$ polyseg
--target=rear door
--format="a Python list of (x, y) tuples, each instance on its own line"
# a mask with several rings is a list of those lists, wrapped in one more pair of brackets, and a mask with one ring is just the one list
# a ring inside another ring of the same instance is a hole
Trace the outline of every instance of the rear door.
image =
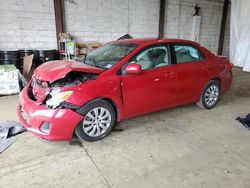
[(209, 62), (206, 58), (202, 53), (199, 48), (193, 45), (189, 44), (178, 44), (171, 44), (171, 49), (175, 57), (176, 66), (177, 82), (176, 93), (178, 100), (178, 104), (185, 104), (193, 102), (196, 102), (199, 98), (202, 91), (208, 82), (209, 80)]
[(124, 73), (122, 77), (122, 84), (124, 104), (124, 110), (127, 116), (133, 116), (141, 114), (163, 108), (163, 107), (172, 106), (176, 98), (175, 93), (176, 78), (175, 69), (175, 65), (171, 65), (170, 56), (170, 51), (169, 46), (163, 44), (145, 48), (132, 58), (129, 63), (136, 63), (142, 65), (142, 72), (139, 74), (128, 74)]

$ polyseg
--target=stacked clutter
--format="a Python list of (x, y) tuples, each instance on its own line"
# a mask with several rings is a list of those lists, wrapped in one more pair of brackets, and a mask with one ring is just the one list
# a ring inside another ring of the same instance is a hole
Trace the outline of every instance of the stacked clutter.
[(18, 68), (20, 68), (20, 56), (19, 51), (18, 49), (14, 49), (12, 50), (0, 50), (0, 65), (7, 64), (12, 64), (16, 66)]
[(20, 89), (18, 75), (18, 70), (14, 65), (8, 64), (10, 65), (0, 65), (0, 95), (8, 95), (15, 94), (19, 93)]
[(102, 46), (102, 44), (101, 43), (97, 41), (87, 42), (80, 42), (79, 40), (75, 40), (73, 36), (72, 37), (70, 33), (59, 33), (59, 49), (60, 59), (69, 60), (73, 60), (80, 61), (81, 59), (82, 58), (91, 51)]
[(0, 50), (0, 95), (7, 95), (16, 94), (25, 86), (26, 82), (26, 80), (30, 79), (34, 69), (38, 66), (48, 61), (55, 60), (59, 59), (57, 51), (53, 49), (54, 50), (42, 49), (22, 49), (18, 50)]
[(93, 41), (88, 43), (81, 42), (77, 42), (76, 44), (77, 52), (77, 56), (79, 59), (83, 57), (91, 51), (98, 48), (102, 46), (103, 45), (99, 42), (97, 41)]

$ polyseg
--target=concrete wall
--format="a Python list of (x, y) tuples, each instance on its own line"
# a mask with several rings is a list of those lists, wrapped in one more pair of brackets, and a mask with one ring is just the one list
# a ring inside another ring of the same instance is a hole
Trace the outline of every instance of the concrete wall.
[(115, 39), (120, 37), (125, 34), (128, 33), (135, 37), (156, 37), (158, 33), (159, 7), (159, 0), (105, 0), (85, 0), (85, 4), (80, 0), (75, 0), (73, 1), (65, 1), (65, 23), (67, 32), (68, 32), (75, 36), (77, 40), (89, 41), (94, 40), (98, 40), (103, 42), (107, 42)]
[(52, 48), (52, 49), (57, 47), (56, 42), (55, 22), (54, 15), (54, 9), (53, 0), (0, 0), (0, 49), (33, 48)]
[[(191, 39), (192, 17), (195, 11), (194, 7), (197, 2), (201, 10), (200, 12), (201, 14), (200, 40), (199, 41), (200, 43), (214, 52), (217, 52), (218, 48), (219, 37), (223, 6), (223, 0), (167, 0), (166, 10), (165, 31), (165, 37), (169, 37), (187, 39)], [(225, 50), (227, 50), (229, 46), (225, 46)]]
[[(68, 0), (64, 0), (65, 8), (65, 25), (66, 31), (72, 34), (77, 41), (100, 41), (104, 43), (116, 39), (124, 34), (128, 33), (135, 37), (158, 37), (158, 28), (160, 0)], [(55, 20), (54, 15), (53, 0), (0, 0), (0, 48), (56, 48)], [(200, 43), (216, 53), (217, 51), (223, 5), (223, 0), (167, 0), (166, 8), (165, 31), (165, 37), (191, 39), (192, 16), (194, 13), (194, 7), (197, 2), (201, 9), (201, 16)], [(227, 27), (225, 38), (223, 55), (228, 55), (229, 43), (229, 28)], [(227, 24), (229, 27), (229, 21)]]
[[(135, 37), (158, 37), (159, 5), (159, 0), (114, 0), (106, 1), (102, 0), (88, 1), (83, 3), (79, 0), (72, 1), (66, 1), (65, 4), (66, 9), (65, 14), (66, 30), (76, 36), (76, 39), (82, 41), (98, 40), (104, 42), (116, 39), (126, 33), (128, 33)], [(166, 8), (165, 31), (165, 37), (187, 39), (191, 39), (192, 21), (192, 16), (195, 11), (194, 7), (197, 2), (201, 9), (201, 17), (200, 40), (199, 42), (217, 54), (223, 6), (223, 0), (167, 0)], [(224, 50), (223, 54), (228, 56), (229, 42), (229, 27), (227, 27)]]

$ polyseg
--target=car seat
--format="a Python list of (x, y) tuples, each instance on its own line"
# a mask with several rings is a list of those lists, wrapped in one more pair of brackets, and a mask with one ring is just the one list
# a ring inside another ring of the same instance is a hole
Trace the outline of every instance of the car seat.
[(154, 63), (154, 67), (158, 67), (165, 66), (168, 64), (168, 59), (167, 55), (166, 50), (162, 49), (154, 49), (150, 51), (149, 52), (150, 60)]
[(177, 63), (189, 62), (192, 61), (196, 60), (196, 58), (192, 57), (189, 50), (183, 49), (176, 51), (176, 57)]
[(144, 70), (149, 69), (153, 67), (153, 62), (150, 60), (148, 52), (144, 55), (143, 55), (141, 59), (137, 60), (137, 62), (136, 63), (141, 65), (143, 71)]

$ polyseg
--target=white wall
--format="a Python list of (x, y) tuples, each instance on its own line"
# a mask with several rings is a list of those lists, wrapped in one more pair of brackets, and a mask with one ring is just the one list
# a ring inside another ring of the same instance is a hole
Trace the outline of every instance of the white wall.
[(72, 1), (65, 1), (65, 16), (66, 30), (75, 36), (77, 40), (89, 41), (94, 40), (98, 40), (102, 42), (107, 42), (115, 39), (120, 37), (125, 34), (128, 33), (135, 37), (156, 37), (158, 34), (159, 6), (159, 0), (91, 0), (85, 0), (85, 4), (80, 0), (76, 0)]
[[(73, 1), (65, 1), (65, 14), (66, 30), (76, 36), (76, 40), (85, 41), (98, 40), (102, 42), (105, 42), (113, 40), (127, 33), (131, 34), (132, 36), (141, 38), (146, 37), (158, 37), (158, 29), (160, 0), (86, 0), (85, 3), (80, 3), (82, 0), (75, 0)], [(201, 18), (200, 39), (200, 43), (217, 54), (223, 6), (223, 0), (166, 0), (166, 8), (165, 31), (164, 33), (165, 37), (172, 38), (191, 39), (192, 21), (192, 17), (195, 11), (194, 7), (197, 2), (201, 8)], [(229, 55), (229, 36), (230, 10), (229, 13), (224, 42), (223, 55)]]
[[(219, 38), (221, 22), (223, 7), (223, 0), (167, 0), (166, 10), (165, 29), (165, 37), (187, 39), (191, 39), (192, 23), (192, 16), (195, 11), (194, 7), (197, 2), (201, 10), (200, 12), (201, 14), (200, 41), (199, 42), (217, 54)], [(224, 49), (227, 51), (228, 47), (227, 43), (224, 44), (227, 44)]]
[(51, 48), (53, 49), (57, 47), (56, 41), (55, 22), (53, 0), (0, 0), (0, 49), (38, 48)]
[[(68, 0), (64, 0), (65, 8), (65, 15), (66, 31), (70, 33), (75, 37), (77, 41), (94, 41), (107, 42), (115, 39), (127, 33), (131, 34), (132, 36), (141, 38), (146, 37), (158, 37), (158, 29), (160, 0)], [(0, 48), (56, 48), (56, 41), (55, 22), (53, 0), (0, 0)], [(201, 8), (201, 20), (200, 43), (207, 47), (212, 51), (217, 52), (223, 6), (223, 0), (166, 0), (165, 37), (191, 39), (191, 34), (192, 16), (194, 13), (194, 7), (197, 2)], [(228, 20), (225, 38), (223, 54), (228, 56), (229, 42), (229, 22)]]
[(141, 38), (146, 37), (157, 37), (158, 35), (159, 17), (160, 1), (158, 0), (128, 0), (126, 1), (131, 2), (129, 8), (129, 27), (129, 32), (132, 36)]

